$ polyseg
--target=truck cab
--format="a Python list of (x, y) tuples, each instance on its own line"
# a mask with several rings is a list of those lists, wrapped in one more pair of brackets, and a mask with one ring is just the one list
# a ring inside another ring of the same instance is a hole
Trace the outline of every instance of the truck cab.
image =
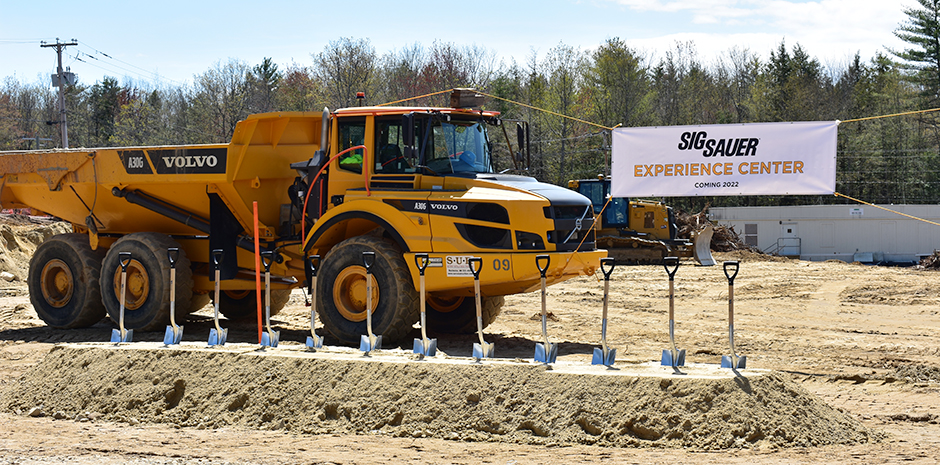
[[(431, 261), (426, 273), (430, 326), (456, 332), (469, 332), (474, 328), (473, 281), (467, 258), (480, 256), (484, 261), (480, 276), (486, 325), (496, 317), (505, 295), (535, 290), (540, 280), (534, 257), (543, 253), (551, 257), (548, 283), (558, 282), (596, 269), (604, 252), (596, 250), (592, 226), (594, 212), (587, 198), (564, 188), (539, 182), (532, 177), (495, 173), (489, 133), (502, 125), (498, 113), (462, 108), (353, 107), (330, 114), (329, 150), (303, 167), (303, 183), (312, 184), (304, 212), (303, 249), (306, 254), (325, 256), (328, 263), (347, 247), (359, 253), (368, 246), (347, 246), (344, 241), (361, 242), (365, 236), (372, 243), (392, 247), (410, 276), (395, 282), (417, 283), (418, 273), (413, 254), (428, 253)], [(365, 296), (358, 256), (335, 266), (324, 264), (326, 279), (358, 292), (348, 293), (322, 291), (323, 313), (343, 316), (336, 326), (363, 319)], [(399, 288), (388, 280), (394, 293), (407, 292)], [(395, 269), (397, 259), (382, 265)]]

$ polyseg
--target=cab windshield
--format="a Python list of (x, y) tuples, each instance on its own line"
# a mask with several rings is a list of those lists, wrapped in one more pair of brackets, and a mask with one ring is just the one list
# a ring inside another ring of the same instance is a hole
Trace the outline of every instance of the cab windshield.
[(612, 198), (608, 206), (607, 200), (610, 196), (611, 184), (609, 180), (607, 181), (587, 181), (581, 182), (578, 189), (581, 194), (589, 198), (594, 208), (595, 215), (600, 214), (602, 209), (607, 223), (604, 227), (624, 227), (628, 226), (628, 222), (627, 218), (628, 212), (629, 199), (620, 197)]
[(493, 172), (490, 149), (488, 144), (485, 124), (481, 121), (440, 121), (431, 128), (430, 138), (425, 155), (426, 166), (438, 174), (459, 173), (489, 173)]

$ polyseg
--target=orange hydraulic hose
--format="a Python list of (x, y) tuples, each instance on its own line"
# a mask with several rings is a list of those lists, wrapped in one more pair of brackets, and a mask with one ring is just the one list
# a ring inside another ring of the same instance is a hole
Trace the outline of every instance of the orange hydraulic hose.
[(258, 202), (253, 200), (253, 215), (254, 239), (256, 282), (256, 296), (258, 324), (258, 343), (261, 344), (262, 336), (262, 303), (260, 277), (261, 272), (260, 267), (259, 221), (258, 206)]
[[(366, 146), (362, 145), (358, 145), (349, 148), (338, 153), (330, 158), (320, 169), (313, 180), (309, 185), (305, 197), (301, 219), (302, 234), (301, 235), (302, 240), (306, 239), (305, 222), (305, 218), (310, 194), (322, 172), (337, 158), (351, 151), (359, 149), (363, 149), (364, 153), (362, 167), (363, 174), (367, 196), (371, 196), (368, 177), (368, 150)], [(320, 214), (322, 217), (322, 210)]]

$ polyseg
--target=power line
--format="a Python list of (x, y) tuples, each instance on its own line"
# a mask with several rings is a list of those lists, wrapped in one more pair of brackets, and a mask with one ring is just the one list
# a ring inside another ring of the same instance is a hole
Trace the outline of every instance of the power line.
[[(162, 80), (178, 85), (184, 85), (185, 83), (161, 76), (157, 73), (143, 68), (119, 59), (99, 50), (84, 42), (80, 42), (81, 46), (87, 47), (92, 50), (97, 54), (114, 61), (138, 70), (140, 71), (132, 71), (120, 66), (113, 64), (110, 65), (128, 72), (157, 81)], [(85, 52), (81, 52), (87, 56), (101, 62), (100, 58)], [(81, 60), (87, 64), (91, 64), (91, 63)]]
[(0, 44), (6, 45), (7, 44), (13, 45), (18, 44), (25, 44), (40, 43), (45, 40), (50, 40), (50, 38), (43, 39), (0, 39)]
[[(158, 81), (163, 79), (154, 74), (146, 75), (130, 69), (111, 63), (106, 63), (95, 57), (79, 50), (72, 58), (86, 65), (100, 69), (106, 72), (118, 74), (119, 70), (124, 73), (124, 76), (131, 75), (148, 80)], [(82, 56), (86, 58), (91, 58), (95, 60), (95, 63), (87, 59), (83, 59)], [(175, 81), (167, 79), (175, 84), (180, 85)]]
[[(109, 64), (112, 68), (105, 67), (85, 60), (76, 54), (77, 55), (72, 56), (73, 59), (83, 63), (83, 64), (97, 68), (110, 73), (116, 73), (115, 68), (124, 72), (136, 75), (136, 76), (148, 79), (152, 79), (152, 76), (147, 76), (142, 74), (113, 64)], [(84, 53), (83, 51), (78, 53)]]
[[(94, 54), (79, 50), (75, 55), (69, 55), (74, 61), (78, 61), (97, 68), (107, 72), (114, 73), (118, 70), (142, 78), (154, 81), (161, 81), (170, 83), (179, 86), (185, 85), (186, 83), (162, 76), (157, 73), (119, 59), (96, 48), (84, 42), (72, 39), (75, 44), (68, 44), (87, 48), (92, 50)], [(40, 38), (36, 39), (0, 39), (0, 45), (8, 45), (31, 44), (38, 43), (42, 44), (46, 41), (59, 40), (58, 38)], [(123, 66), (100, 59), (99, 56), (118, 63), (125, 65)], [(101, 64), (100, 66), (95, 64), (90, 61), (82, 58), (90, 58)]]

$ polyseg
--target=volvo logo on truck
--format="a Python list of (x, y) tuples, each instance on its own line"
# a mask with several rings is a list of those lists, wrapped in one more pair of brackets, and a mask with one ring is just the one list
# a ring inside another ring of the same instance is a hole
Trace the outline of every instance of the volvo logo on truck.
[[(118, 151), (127, 174), (152, 174), (151, 164), (158, 174), (225, 174), (227, 155), (227, 148), (201, 148), (199, 149), (163, 149)], [(149, 160), (145, 159), (145, 153)]]
[(205, 149), (176, 149), (154, 150), (148, 151), (149, 156), (158, 174), (189, 174), (193, 173), (208, 174), (225, 174), (227, 148), (207, 148)]

